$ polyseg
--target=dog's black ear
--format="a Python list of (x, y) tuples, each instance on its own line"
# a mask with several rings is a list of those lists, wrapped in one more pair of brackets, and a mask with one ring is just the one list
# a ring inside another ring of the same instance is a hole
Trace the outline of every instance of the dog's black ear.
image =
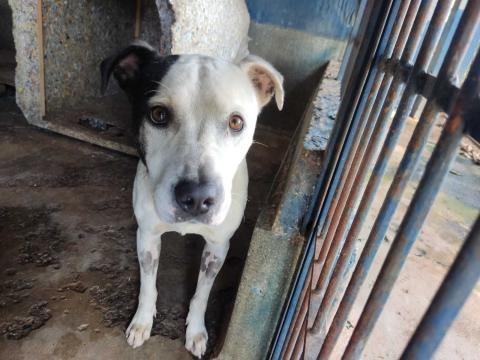
[(124, 49), (117, 54), (103, 60), (100, 66), (101, 74), (101, 93), (104, 94), (107, 88), (110, 77), (112, 73), (118, 82), (120, 86), (124, 91), (128, 92), (134, 88), (140, 79), (141, 71), (146, 64), (158, 58), (159, 54), (147, 43), (138, 41)]

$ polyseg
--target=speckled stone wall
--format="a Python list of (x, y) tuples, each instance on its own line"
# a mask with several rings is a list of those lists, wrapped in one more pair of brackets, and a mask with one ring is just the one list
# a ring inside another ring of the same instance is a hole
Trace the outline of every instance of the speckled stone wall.
[(47, 110), (55, 110), (64, 106), (74, 106), (92, 97), (100, 96), (100, 87), (99, 64), (106, 57), (133, 40), (134, 30), (135, 2), (130, 0), (43, 0), (43, 20), (44, 42), (46, 99)]
[(17, 103), (27, 119), (31, 122), (37, 123), (41, 122), (39, 93), (40, 85), (38, 54), (38, 48), (39, 50), (36, 28), (37, 1), (21, 1), (9, 0), (9, 4), (12, 10), (13, 30), (13, 35), (15, 43), (17, 67), (15, 77)]
[(175, 21), (172, 27), (172, 53), (180, 54), (185, 53), (196, 53), (219, 57), (230, 61), (235, 59), (239, 51), (244, 45), (246, 41), (250, 19), (246, 5), (244, 0), (222, 0), (218, 1), (204, 0), (170, 0), (175, 16)]
[[(135, 0), (44, 0), (42, 4), (45, 72), (46, 112), (59, 110), (65, 107), (79, 107), (100, 97), (99, 65), (102, 60), (130, 42), (134, 39), (135, 15)], [(243, 0), (204, 1), (200, 0), (194, 2), (182, 0), (143, 0), (142, 6), (140, 38), (149, 42), (164, 54), (175, 53), (198, 53), (217, 56), (230, 60), (234, 59), (242, 43), (247, 37), (249, 18), (247, 9)], [(10, 1), (14, 12), (14, 21), (22, 31), (22, 35), (17, 36), (21, 52), (29, 52), (28, 57), (22, 56), (18, 71), (27, 72), (32, 76), (20, 75), (21, 79), (18, 83), (19, 88), (38, 89), (38, 59), (35, 27), (36, 15), (36, 1)], [(35, 114), (37, 107), (38, 99), (32, 99), (39, 95), (32, 92), (26, 100), (20, 93), (20, 102), (29, 102), (27, 113)], [(109, 94), (117, 92), (118, 88), (113, 85), (109, 87)]]

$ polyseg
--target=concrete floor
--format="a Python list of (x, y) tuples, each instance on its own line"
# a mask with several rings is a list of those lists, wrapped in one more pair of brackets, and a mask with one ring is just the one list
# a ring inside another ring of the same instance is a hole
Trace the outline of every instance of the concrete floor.
[[(135, 249), (136, 226), (131, 206), (131, 190), (137, 162), (134, 158), (33, 128), (27, 124), (11, 98), (2, 97), (0, 103), (0, 265), (0, 359), (94, 359), (188, 359), (192, 357), (183, 349), (185, 322), (189, 300), (193, 294), (197, 277), (203, 240), (196, 236), (183, 237), (172, 233), (163, 238), (158, 280), (157, 318), (154, 323), (153, 336), (141, 349), (132, 350), (126, 343), (123, 333), (135, 310), (138, 291), (138, 268)], [(259, 128), (249, 156), (250, 192), (245, 219), (232, 240), (229, 255), (212, 291), (206, 317), (209, 336), (208, 355), (220, 346), (232, 306), (253, 227), (287, 144), (287, 138)]]
[[(470, 229), (479, 214), (480, 206), (480, 167), (462, 155), (458, 154), (424, 225), (409, 255), (379, 320), (373, 330), (361, 358), (366, 360), (379, 359), (398, 359), (447, 272)], [(370, 272), (349, 316), (348, 321), (332, 355), (332, 359), (339, 359), (353, 331), (374, 282), (422, 175), (423, 171), (441, 131), (441, 127), (437, 124), (433, 130), (414, 175), (407, 188)], [(480, 339), (480, 284), (477, 285), (434, 356), (434, 360), (468, 360), (479, 359)], [(361, 251), (405, 150), (416, 123), (415, 119), (410, 118), (396, 147), (379, 190), (373, 202), (367, 219), (357, 242), (357, 255)], [(310, 351), (318, 345), (314, 337), (307, 345)]]

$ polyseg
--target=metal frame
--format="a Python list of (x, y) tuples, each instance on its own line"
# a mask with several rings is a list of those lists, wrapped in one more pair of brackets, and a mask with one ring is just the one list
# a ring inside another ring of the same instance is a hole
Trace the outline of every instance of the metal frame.
[[(365, 27), (366, 38), (356, 56), (364, 60), (356, 77), (352, 73), (341, 103), (335, 126), (325, 158), (317, 193), (305, 220), (304, 229), (310, 238), (270, 358), (300, 359), (309, 345), (317, 359), (328, 359), (342, 331), (348, 315), (372, 264), (438, 115), (444, 113), (449, 117), (364, 308), (361, 316), (341, 359), (358, 359), (440, 188), (468, 121), (473, 121), (473, 110), (479, 106), (480, 51), (478, 45), (471, 45), (475, 30), (480, 26), (480, 1), (469, 0), (458, 25), (452, 30), (453, 16), (458, 11), (461, 0), (395, 0), (376, 11), (385, 15), (382, 23), (376, 17)], [(479, 219), (426, 314), (402, 356), (403, 359), (430, 358), (479, 277)], [(355, 263), (355, 244), (406, 120), (419, 98), (427, 99), (418, 123), (358, 261)], [(440, 47), (444, 45), (445, 33), (456, 31), (437, 75), (435, 71)], [(462, 78), (459, 85), (454, 81), (460, 65), (467, 60), (470, 70), (464, 82)], [(475, 58), (467, 58), (469, 47), (477, 46)], [(447, 285), (458, 289), (458, 296), (448, 295)], [(321, 337), (320, 343), (309, 344), (310, 335)], [(309, 312), (315, 314), (313, 323), (309, 327)], [(449, 306), (450, 311), (444, 314), (439, 310)], [(373, 166), (373, 171), (369, 177), (369, 169)], [(311, 304), (320, 303), (317, 309)], [(364, 50), (370, 49), (370, 57)], [(366, 10), (373, 10), (366, 4)]]

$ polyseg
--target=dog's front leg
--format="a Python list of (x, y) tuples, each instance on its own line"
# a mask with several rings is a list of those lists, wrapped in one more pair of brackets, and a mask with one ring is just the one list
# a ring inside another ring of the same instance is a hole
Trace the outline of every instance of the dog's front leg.
[(151, 233), (148, 231), (143, 230), (139, 227), (137, 231), (137, 250), (140, 267), (140, 276), (141, 284), (137, 311), (126, 331), (126, 335), (128, 343), (135, 348), (142, 345), (145, 341), (149, 339), (153, 322), (153, 318), (156, 314), (156, 301), (157, 297), (156, 282), (161, 243), (161, 235)]
[(187, 319), (186, 341), (185, 346), (192, 354), (200, 358), (205, 353), (208, 337), (205, 325), (204, 318), (210, 292), (215, 279), (222, 266), (229, 248), (229, 242), (227, 241), (222, 245), (206, 243), (202, 255), (196, 291), (190, 303), (189, 313)]

